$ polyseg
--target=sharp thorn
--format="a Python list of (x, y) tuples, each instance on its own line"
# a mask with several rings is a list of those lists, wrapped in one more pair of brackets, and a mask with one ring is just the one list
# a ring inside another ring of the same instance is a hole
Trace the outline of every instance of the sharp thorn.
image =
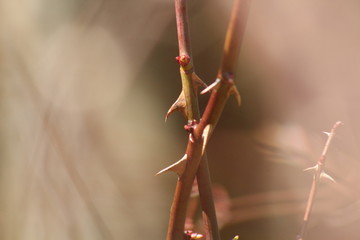
[(209, 92), (218, 85), (221, 81), (220, 79), (216, 79), (213, 83), (206, 88), (200, 92), (200, 94), (204, 94), (208, 92)]
[(194, 140), (191, 132), (189, 135), (189, 139), (193, 144), (194, 142)]
[(207, 86), (195, 72), (193, 72), (192, 75), (192, 81), (193, 79), (194, 86), (198, 87), (199, 86), (204, 88), (208, 87)]
[(187, 157), (187, 154), (185, 154), (182, 159), (181, 159), (175, 163), (163, 169), (156, 174), (156, 176), (157, 176), (163, 173), (170, 171), (172, 171), (178, 174), (179, 177), (181, 177), (185, 170)]
[(230, 94), (234, 94), (237, 102), (240, 107), (241, 103), (241, 97), (235, 85), (234, 85), (231, 87)]
[(212, 129), (212, 125), (211, 124), (207, 124), (209, 125), (206, 125), (203, 131), (203, 136), (202, 134), (203, 140), (202, 155), (204, 154), (206, 147), (206, 146), (208, 142), (209, 136), (211, 133)]
[(317, 171), (318, 169), (318, 165), (315, 165), (315, 166), (304, 169), (303, 171)]
[(165, 122), (166, 122), (168, 118), (173, 112), (177, 111), (181, 112), (184, 116), (185, 118), (186, 116), (186, 103), (185, 99), (184, 92), (182, 91), (178, 98), (175, 102), (169, 109), (165, 117)]
[(331, 176), (324, 172), (321, 172), (320, 177), (320, 179), (326, 179), (332, 181), (333, 183), (337, 183), (336, 182)]

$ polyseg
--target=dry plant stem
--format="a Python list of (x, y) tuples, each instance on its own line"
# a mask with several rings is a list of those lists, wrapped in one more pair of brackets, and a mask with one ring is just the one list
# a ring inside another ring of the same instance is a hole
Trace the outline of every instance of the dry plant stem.
[(245, 29), (249, 11), (250, 4), (250, 0), (235, 0), (230, 20), (228, 28), (224, 45), (223, 55), (221, 67), (218, 73), (225, 72), (230, 73), (234, 73), (236, 66), (239, 53)]
[(212, 188), (208, 163), (207, 157), (206, 153), (204, 153), (200, 162), (197, 173), (196, 177), (197, 177), (198, 186), (203, 218), (204, 226), (204, 231), (206, 239), (211, 240), (219, 240), (220, 238), (216, 214), (212, 192)]
[(194, 231), (195, 224), (193, 223), (196, 221), (194, 221), (196, 213), (196, 211), (198, 207), (198, 196), (194, 196), (196, 197), (190, 197), (187, 214), (186, 216), (185, 229), (190, 231)]
[(187, 0), (175, 0), (175, 4), (176, 20), (178, 37), (179, 51), (179, 57), (185, 57), (189, 62), (184, 65), (180, 64), (180, 71), (183, 91), (185, 96), (186, 105), (186, 109), (185, 109), (188, 120), (192, 121), (200, 116), (198, 103), (197, 99), (197, 95), (193, 83), (192, 75), (193, 71), (193, 63), (191, 51), (189, 32), (187, 12)]
[(321, 178), (324, 177), (330, 178), (324, 171), (325, 164), (326, 160), (326, 155), (328, 151), (330, 143), (335, 135), (336, 129), (343, 124), (339, 121), (334, 124), (334, 125), (330, 133), (326, 133), (328, 136), (328, 138), (325, 145), (322, 153), (317, 163), (314, 167), (307, 169), (310, 170), (315, 170), (314, 176), (307, 203), (303, 220), (302, 227), (300, 233), (297, 237), (296, 239), (299, 240), (304, 240), (306, 237), (308, 224), (309, 220), (312, 210), (314, 201), (318, 188), (319, 183)]
[[(182, 82), (182, 90), (185, 98), (186, 106), (185, 112), (189, 123), (195, 120), (199, 121), (200, 117), (196, 88), (195, 88), (192, 76), (194, 70), (193, 65), (190, 42), (186, 4), (187, 0), (175, 0), (176, 19), (178, 36), (179, 50), (179, 57), (184, 56), (191, 60), (185, 65), (180, 65), (180, 71)], [(219, 239), (218, 227), (217, 226), (215, 210), (211, 188), (211, 184), (206, 155), (201, 161), (201, 156), (200, 154), (198, 161), (194, 161), (194, 170), (198, 169), (199, 160), (203, 163), (200, 164), (198, 175), (198, 187), (203, 211), (207, 221), (211, 227), (205, 229), (205, 236), (216, 236), (210, 239)], [(188, 180), (186, 175), (179, 179), (177, 186), (171, 213), (168, 231), (168, 239), (183, 238), (182, 234), (184, 230), (184, 225), (186, 216), (185, 214), (191, 187), (188, 185), (192, 185), (194, 180), (194, 174), (192, 174)], [(191, 159), (189, 154), (187, 159)], [(185, 184), (183, 179), (187, 180)]]
[(187, 161), (186, 168), (183, 174), (179, 178), (176, 188), (173, 202), (171, 210), (170, 219), (168, 230), (167, 239), (170, 240), (184, 240), (184, 227), (187, 209), (187, 206), (191, 190), (195, 177), (196, 173), (201, 157), (202, 144), (203, 142), (201, 138), (200, 141), (188, 142), (187, 149)]
[(204, 142), (203, 134), (205, 127), (209, 124), (215, 126), (220, 116), (227, 99), (228, 99), (230, 90), (233, 85), (233, 81), (228, 81), (226, 79), (217, 91), (213, 91), (201, 121), (194, 129), (193, 134), (193, 141), (189, 140), (188, 143), (186, 152), (187, 156), (187, 162), (185, 170), (183, 174), (179, 176), (179, 179), (177, 184), (171, 212), (167, 240), (183, 240), (184, 225), (185, 221), (188, 200), (190, 195), (191, 189), (200, 161), (202, 154), (202, 150)]
[[(186, 101), (186, 109), (189, 122), (188, 128), (190, 132), (186, 153), (187, 158), (185, 171), (179, 177), (172, 206), (167, 238), (169, 240), (183, 240), (183, 234), (188, 200), (190, 195), (192, 185), (202, 157), (204, 147), (212, 133), (219, 119), (228, 98), (232, 93), (237, 93), (236, 89), (234, 85), (233, 76), (244, 30), (245, 23), (241, 25), (238, 21), (243, 20), (238, 17), (243, 1), (236, 0), (233, 11), (226, 39), (226, 43), (224, 49), (223, 63), (220, 69), (218, 78), (207, 91), (212, 91), (210, 98), (202, 118), (198, 124), (193, 121), (196, 114), (194, 114), (194, 103), (197, 101), (192, 79), (190, 77), (193, 69), (192, 65), (188, 35), (186, 11), (186, 0), (175, 0), (176, 11), (179, 40), (180, 56), (186, 56), (191, 61), (183, 63), (179, 62), (181, 66), (180, 69)], [(208, 201), (212, 197), (210, 185), (210, 181), (200, 176), (208, 175), (207, 162), (203, 161), (201, 168), (198, 172), (198, 179), (200, 196), (203, 208), (210, 208), (209, 213), (204, 212), (207, 229), (205, 234), (208, 239), (219, 239), (216, 218), (212, 200)], [(208, 197), (205, 198), (202, 191), (206, 192)], [(187, 88), (191, 90), (187, 92)]]

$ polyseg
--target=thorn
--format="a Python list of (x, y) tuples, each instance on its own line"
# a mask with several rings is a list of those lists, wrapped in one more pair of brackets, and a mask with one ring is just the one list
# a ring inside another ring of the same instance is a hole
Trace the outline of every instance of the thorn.
[(211, 134), (212, 128), (211, 124), (207, 124), (209, 125), (205, 125), (207, 126), (204, 128), (202, 136), (204, 140), (203, 143), (202, 151), (202, 155), (204, 154), (206, 147), (209, 137), (209, 134)]
[(157, 176), (163, 173), (170, 171), (172, 171), (178, 174), (179, 177), (181, 177), (185, 170), (187, 157), (187, 154), (185, 154), (182, 159), (181, 159), (175, 163), (165, 168), (157, 173), (156, 176)]
[(165, 117), (165, 122), (166, 122), (168, 118), (173, 112), (177, 111), (181, 112), (184, 116), (185, 118), (186, 116), (186, 103), (185, 99), (184, 92), (182, 91), (179, 96), (177, 100), (175, 102), (170, 108), (167, 113)]
[(209, 92), (218, 85), (221, 81), (219, 78), (215, 80), (214, 83), (213, 83), (206, 88), (200, 92), (200, 94), (204, 94), (208, 92)]
[(303, 171), (317, 171), (318, 169), (318, 165), (315, 165), (315, 166), (304, 169)]
[(189, 135), (189, 139), (193, 144), (194, 142), (194, 140), (191, 132)]
[(333, 182), (334, 183), (336, 183), (336, 181), (329, 175), (323, 171), (322, 173), (321, 171), (320, 178), (321, 179), (327, 179)]
[(239, 235), (237, 235), (231, 240), (238, 240), (239, 239)]
[(196, 91), (199, 86), (204, 88), (208, 87), (207, 86), (194, 71), (192, 74), (192, 79), (194, 84), (195, 90), (196, 88)]
[(230, 95), (233, 94), (235, 95), (236, 100), (238, 104), (239, 107), (241, 104), (241, 97), (235, 85), (233, 85), (230, 90)]
[(326, 131), (322, 132), (328, 136), (330, 136), (330, 133), (328, 132), (324, 132)]

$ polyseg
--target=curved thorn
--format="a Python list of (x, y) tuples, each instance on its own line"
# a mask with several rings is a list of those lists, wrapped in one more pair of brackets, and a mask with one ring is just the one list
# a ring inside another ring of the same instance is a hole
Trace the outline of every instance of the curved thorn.
[(181, 112), (184, 116), (185, 118), (186, 116), (186, 104), (184, 92), (182, 91), (179, 96), (178, 98), (175, 102), (169, 109), (165, 117), (165, 122), (166, 122), (168, 118), (173, 112), (177, 111)]
[(204, 94), (208, 92), (209, 92), (218, 85), (221, 81), (220, 79), (216, 79), (213, 83), (206, 88), (200, 92), (200, 94)]
[(186, 166), (187, 154), (185, 154), (182, 159), (181, 159), (175, 163), (163, 169), (156, 174), (156, 176), (160, 175), (161, 174), (169, 171), (173, 171), (173, 172), (177, 173), (177, 174), (180, 178), (184, 172)]
[(330, 136), (330, 133), (328, 132), (323, 131), (323, 133), (327, 135), (328, 136)]
[(209, 125), (206, 125), (205, 129), (204, 127), (202, 138), (203, 136), (204, 142), (203, 140), (202, 155), (203, 155), (205, 151), (207, 143), (208, 143), (209, 136), (211, 133), (212, 129), (212, 125), (211, 124), (207, 124)]
[(304, 169), (303, 171), (317, 171), (318, 169), (318, 165), (315, 165), (315, 166)]
[(192, 133), (190, 133), (189, 135), (189, 139), (193, 144), (194, 142), (194, 141)]
[(321, 179), (326, 179), (332, 181), (334, 183), (336, 183), (336, 181), (329, 175), (323, 171), (322, 173), (321, 171), (320, 178)]
[(237, 102), (239, 107), (241, 104), (241, 97), (235, 85), (231, 88), (230, 93), (230, 94), (234, 94)]
[(196, 88), (200, 86), (201, 87), (206, 88), (207, 86), (195, 72), (192, 73), (192, 78), (194, 85)]

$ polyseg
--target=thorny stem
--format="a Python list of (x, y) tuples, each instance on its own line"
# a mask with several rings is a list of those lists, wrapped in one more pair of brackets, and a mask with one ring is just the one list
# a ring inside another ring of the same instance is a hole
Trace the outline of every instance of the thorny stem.
[[(188, 22), (186, 3), (186, 0), (175, 0), (175, 8), (178, 37), (179, 49), (179, 56), (178, 60), (180, 64), (180, 71), (182, 82), (183, 92), (186, 104), (185, 110), (188, 121), (190, 123), (195, 119), (199, 122), (200, 116), (196, 88), (195, 88), (192, 76), (194, 70), (190, 42)], [(201, 162), (201, 157), (194, 163), (197, 165), (199, 160), (201, 163), (197, 175), (199, 192), (204, 218), (210, 224), (205, 227), (205, 235), (211, 237), (211, 239), (218, 240), (219, 238), (215, 209), (213, 200), (209, 170), (206, 155)], [(182, 185), (182, 179), (179, 179), (175, 196), (176, 200), (174, 199), (168, 231), (168, 239), (174, 238), (175, 240), (179, 235), (181, 239), (183, 230), (186, 216), (186, 210), (188, 202), (187, 197), (189, 190), (184, 191), (178, 190), (180, 185), (189, 188), (189, 184)], [(189, 61), (187, 65), (182, 65), (180, 61), (182, 57), (188, 57)], [(179, 200), (184, 198), (176, 193), (179, 192), (184, 192), (185, 199), (181, 201)], [(193, 184), (194, 178), (192, 175), (188, 182)], [(193, 168), (198, 170), (198, 165)], [(176, 206), (177, 204), (181, 206)]]
[[(202, 118), (198, 124), (193, 120), (199, 119), (199, 113), (196, 93), (192, 78), (193, 68), (191, 56), (186, 9), (186, 0), (175, 0), (175, 5), (178, 31), (179, 49), (180, 56), (177, 59), (180, 65), (180, 70), (186, 103), (186, 113), (188, 120), (187, 128), (190, 133), (186, 153), (187, 158), (185, 170), (179, 177), (171, 211), (167, 239), (170, 240), (184, 240), (184, 226), (188, 201), (196, 172), (198, 178), (199, 190), (203, 211), (206, 238), (210, 240), (215, 240), (220, 239), (217, 224), (211, 190), (210, 180), (206, 157), (204, 150), (205, 146), (217, 123), (220, 117), (226, 102), (231, 93), (238, 94), (234, 84), (233, 77), (240, 47), (243, 36), (248, 9), (249, 0), (245, 1), (235, 0), (233, 11), (225, 41), (223, 62), (219, 70), (218, 79), (206, 91), (212, 91), (210, 98)], [(239, 18), (241, 9), (245, 14), (243, 18)]]
[(303, 220), (302, 227), (300, 233), (297, 237), (296, 240), (304, 240), (306, 237), (308, 226), (309, 219), (312, 211), (314, 201), (318, 188), (319, 182), (320, 184), (320, 179), (324, 177), (332, 179), (331, 177), (324, 172), (324, 170), (326, 159), (326, 155), (328, 151), (330, 143), (335, 135), (336, 129), (343, 124), (339, 121), (334, 124), (334, 125), (330, 133), (325, 133), (329, 136), (326, 142), (322, 153), (317, 163), (314, 167), (305, 170), (315, 170), (314, 177), (313, 175), (313, 180), (308, 199)]
[(177, 28), (179, 49), (179, 55), (177, 59), (180, 65), (180, 71), (182, 82), (183, 92), (185, 96), (186, 106), (185, 112), (189, 121), (200, 118), (199, 108), (197, 98), (197, 94), (194, 87), (192, 75), (194, 70), (190, 43), (189, 29), (188, 25), (187, 6), (187, 0), (175, 0), (175, 7)]

